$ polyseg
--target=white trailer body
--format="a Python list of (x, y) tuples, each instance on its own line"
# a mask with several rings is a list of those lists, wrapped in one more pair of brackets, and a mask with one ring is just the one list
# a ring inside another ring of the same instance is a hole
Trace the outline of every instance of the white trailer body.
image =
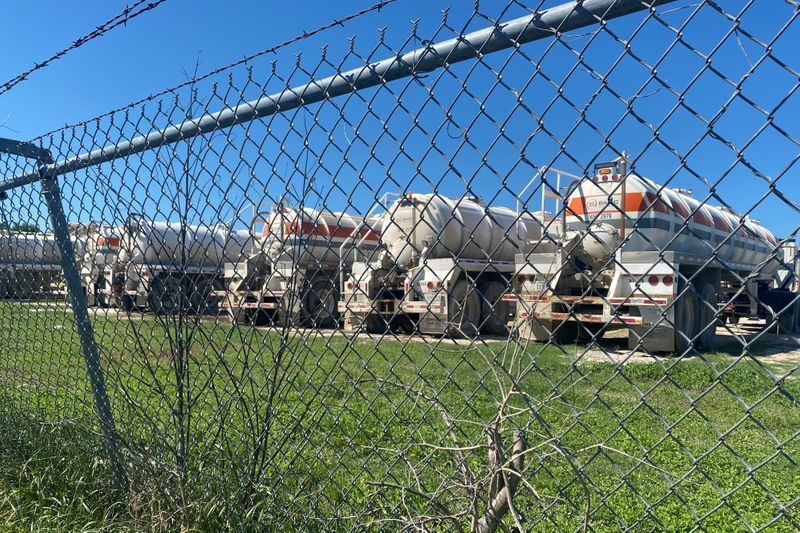
[(93, 225), (88, 229), (86, 237), (86, 249), (80, 271), (83, 285), (86, 291), (88, 305), (105, 307), (111, 305), (114, 300), (111, 282), (113, 278), (113, 272), (118, 269), (117, 263), (121, 250), (124, 228), (105, 225)]
[(488, 207), (476, 198), (451, 199), (435, 194), (401, 196), (383, 216), (380, 253), (354, 263), (351, 276), (344, 281), (339, 309), (345, 316), (345, 329), (354, 330), (361, 328), (376, 332), (392, 329), (415, 329), (421, 333), (472, 336), (480, 333), (503, 334), (516, 308), (504, 297), (515, 269), (514, 258), (516, 253), (529, 250), (529, 241), (538, 241), (542, 230), (542, 219), (501, 207)]
[(0, 233), (0, 298), (21, 298), (26, 299), (51, 294), (54, 290), (61, 273), (60, 257), (54, 235), (47, 233), (29, 233), (12, 231)]
[(128, 219), (115, 262), (105, 268), (105, 278), (115, 303), (127, 309), (135, 307), (146, 308), (155, 312), (166, 313), (185, 308), (200, 313), (213, 308), (219, 303), (214, 291), (224, 286), (224, 264), (229, 261), (236, 261), (250, 244), (249, 232), (234, 231), (221, 224), (210, 227), (169, 222), (150, 221), (140, 217)]
[(228, 290), (218, 293), (226, 298), (226, 306), (234, 323), (257, 325), (275, 323), (323, 327), (333, 327), (340, 321), (337, 308), (340, 276), (349, 270), (354, 258), (354, 250), (343, 246), (353, 234), (360, 235), (360, 251), (368, 253), (377, 247), (380, 228), (375, 221), (344, 213), (317, 210), (309, 208), (297, 209), (285, 206), (278, 206), (270, 211), (264, 227), (256, 239), (253, 251), (239, 262), (226, 264), (225, 276)]
[[(606, 328), (623, 327), (629, 329), (629, 347), (649, 350), (682, 353), (692, 345), (706, 349), (714, 345), (718, 313), (735, 294), (749, 294), (754, 303), (751, 316), (780, 313), (784, 327), (793, 326), (797, 319), (792, 292), (777, 292), (771, 288), (780, 263), (775, 257), (780, 245), (775, 237), (756, 222), (727, 210), (704, 204), (685, 192), (662, 187), (649, 180), (627, 172), (625, 160), (599, 165), (595, 177), (580, 179), (565, 201), (564, 232), (550, 236), (561, 243), (556, 253), (520, 254), (517, 258), (516, 288), (520, 334), (542, 342), (552, 339), (565, 343), (588, 338)], [(745, 287), (738, 280), (750, 279)]]

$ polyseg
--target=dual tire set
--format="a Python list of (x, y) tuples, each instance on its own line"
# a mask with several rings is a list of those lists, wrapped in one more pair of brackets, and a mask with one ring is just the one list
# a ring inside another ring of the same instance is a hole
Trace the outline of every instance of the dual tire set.
[(278, 303), (278, 309), (240, 308), (232, 311), (231, 319), (234, 324), (257, 326), (265, 326), (269, 325), (284, 326), (328, 328), (336, 327), (339, 321), (339, 315), (337, 307), (339, 295), (336, 285), (331, 279), (320, 277), (310, 281), (302, 288), (299, 295), (285, 293)]

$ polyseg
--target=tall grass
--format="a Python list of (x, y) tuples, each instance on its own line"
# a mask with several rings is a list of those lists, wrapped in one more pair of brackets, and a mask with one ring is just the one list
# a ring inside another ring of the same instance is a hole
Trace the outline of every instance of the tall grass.
[[(486, 475), (485, 429), (497, 412), (507, 369), (502, 343), (481, 343), (470, 348), (436, 340), (410, 342), (321, 335), (293, 336), (285, 342), (289, 357), (275, 364), (282, 340), (276, 333), (195, 323), (186, 383), (190, 420), (178, 431), (175, 421), (176, 385), (170, 367), (172, 331), (153, 320), (134, 321), (97, 317), (95, 328), (132, 487), (126, 502), (115, 502), (69, 313), (0, 303), (0, 325), (7, 341), (0, 346), (0, 450), (2, 454), (0, 524), (9, 529), (217, 530), (222, 528), (303, 530), (348, 529), (410, 512), (431, 513), (432, 502), (386, 486), (414, 486), (436, 495), (436, 506), (463, 509), (465, 498), (458, 489), (459, 472), (446, 436), (451, 429), (468, 454), (468, 461), (477, 476)], [(768, 526), (775, 530), (795, 530), (791, 517), (800, 488), (797, 473), (800, 386), (792, 376), (777, 381), (766, 366), (720, 354), (693, 361), (668, 360), (620, 367), (606, 363), (578, 362), (559, 348), (534, 345), (523, 358), (529, 368), (519, 385), (537, 408), (536, 417), (515, 400), (513, 424), (527, 431), (531, 451), (517, 505), (530, 527), (575, 529), (587, 518), (590, 528), (729, 529)], [(267, 414), (265, 395), (276, 375), (281, 384)], [(428, 398), (436, 398), (455, 423), (450, 429)], [(182, 433), (188, 436), (184, 458), (176, 456)], [(254, 452), (260, 445), (263, 457), (254, 477)], [(551, 444), (554, 434), (567, 457)]]

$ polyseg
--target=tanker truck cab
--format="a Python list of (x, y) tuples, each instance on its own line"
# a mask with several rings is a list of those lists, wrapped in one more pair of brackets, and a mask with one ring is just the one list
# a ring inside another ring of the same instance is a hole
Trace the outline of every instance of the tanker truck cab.
[[(770, 281), (774, 271), (769, 253), (778, 243), (769, 231), (746, 218), (695, 199), (688, 190), (668, 188), (628, 171), (624, 157), (598, 166), (595, 175), (576, 181), (565, 193), (564, 232), (556, 255), (534, 254), (517, 257), (516, 287), (519, 295), (518, 311), (520, 334), (539, 341), (571, 342), (596, 338), (609, 329), (624, 328), (628, 330), (628, 348), (682, 354), (691, 348), (709, 349), (714, 347), (720, 302), (726, 302), (726, 293), (759, 293), (766, 301), (785, 302), (786, 298), (779, 295), (771, 299), (760, 288)], [(780, 304), (760, 305), (761, 313), (768, 313)]]

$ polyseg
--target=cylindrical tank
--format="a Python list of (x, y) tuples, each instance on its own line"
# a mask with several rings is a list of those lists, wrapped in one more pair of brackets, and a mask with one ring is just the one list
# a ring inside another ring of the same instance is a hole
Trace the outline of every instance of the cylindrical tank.
[(625, 234), (629, 239), (622, 245), (625, 252), (666, 250), (708, 258), (714, 251), (720, 261), (737, 270), (758, 267), (761, 274), (770, 277), (779, 266), (779, 261), (769, 260), (779, 242), (772, 233), (755, 221), (740, 216), (726, 209), (705, 204), (690, 196), (688, 192), (662, 187), (650, 180), (631, 174), (626, 177), (608, 174), (582, 180), (568, 198), (566, 216), (567, 241), (577, 236), (580, 240), (578, 256), (587, 263), (603, 264), (622, 241), (622, 236), (611, 236), (614, 231), (621, 233), (622, 209), (626, 213)]
[(87, 244), (88, 239), (86, 235), (71, 235), (70, 238), (73, 246), (73, 250), (75, 259), (77, 264), (82, 264), (85, 259), (86, 255), (88, 251)]
[(32, 233), (13, 232), (0, 234), (0, 263), (36, 264), (41, 265), (60, 265), (58, 250), (54, 236), (46, 233)]
[(126, 234), (123, 240), (123, 247), (132, 263), (180, 267), (185, 258), (185, 266), (222, 268), (225, 262), (237, 261), (248, 241), (249, 235), (243, 236), (243, 232), (233, 232), (225, 226), (220, 224), (211, 227), (192, 225), (183, 226), (177, 222), (152, 221), (141, 218), (131, 218), (126, 224)]
[(407, 195), (397, 200), (383, 216), (383, 228), (382, 241), (388, 253), (395, 263), (404, 268), (412, 267), (424, 255), (427, 259), (446, 258), (504, 261), (513, 261), (516, 254), (526, 251), (542, 237), (542, 222), (530, 213), (521, 214), (504, 207), (488, 207), (475, 198), (452, 199), (436, 194)]
[(122, 238), (125, 228), (109, 226), (101, 226), (94, 229), (87, 237), (86, 254), (88, 262), (98, 267), (102, 268), (115, 262), (121, 250)]
[[(363, 217), (338, 212), (322, 211), (309, 208), (298, 209), (284, 206), (279, 206), (270, 213), (268, 224), (269, 229), (262, 234), (258, 244), (265, 253), (275, 259), (290, 259), (298, 264), (317, 263), (338, 263), (340, 259), (340, 249), (346, 240), (349, 244), (360, 244), (362, 251), (377, 247), (380, 237), (380, 221), (374, 219), (365, 221)], [(345, 262), (352, 262), (353, 254), (345, 254)]]

